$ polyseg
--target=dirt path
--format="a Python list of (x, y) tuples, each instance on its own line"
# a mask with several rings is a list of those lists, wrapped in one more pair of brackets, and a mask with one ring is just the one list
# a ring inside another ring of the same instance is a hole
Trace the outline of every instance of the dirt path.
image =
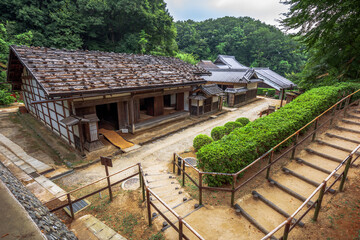
[[(110, 169), (110, 174), (115, 172), (128, 166), (136, 163), (141, 162), (144, 168), (145, 169), (150, 167), (155, 171), (166, 171), (169, 163), (172, 158), (173, 153), (183, 151), (191, 147), (194, 137), (201, 133), (204, 134), (210, 135), (211, 130), (216, 126), (220, 126), (229, 121), (233, 121), (240, 117), (246, 117), (252, 120), (258, 118), (258, 113), (263, 110), (268, 108), (269, 105), (277, 105), (279, 100), (268, 99), (266, 98), (262, 98), (257, 101), (216, 118), (197, 125), (149, 144), (143, 146), (137, 150), (114, 158), (114, 167)], [(104, 169), (99, 163), (83, 170), (76, 171), (76, 173), (63, 178), (58, 182), (61, 184), (71, 186), (77, 186), (84, 185), (104, 176)], [(128, 173), (129, 176), (132, 173)]]

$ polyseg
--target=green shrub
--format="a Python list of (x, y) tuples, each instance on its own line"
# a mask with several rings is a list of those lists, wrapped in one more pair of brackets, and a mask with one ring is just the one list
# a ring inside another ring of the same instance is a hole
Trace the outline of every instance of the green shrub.
[(213, 139), (208, 136), (204, 134), (200, 134), (194, 138), (193, 142), (193, 146), (195, 149), (197, 151), (203, 147), (204, 146), (214, 141), (213, 140)]
[(247, 118), (245, 117), (241, 117), (237, 119), (236, 118), (236, 122), (238, 122), (242, 124), (242, 126), (248, 125), (247, 124), (251, 121)]
[(15, 99), (12, 95), (11, 97), (11, 93), (9, 93), (4, 90), (0, 90), (0, 105), (5, 105), (5, 106), (9, 105), (15, 101)]
[(214, 128), (213, 128), (211, 132), (211, 136), (214, 141), (220, 140), (220, 139), (226, 135), (227, 135), (227, 128), (223, 126), (219, 126)]
[(243, 125), (241, 123), (237, 122), (228, 122), (223, 126), (226, 127), (227, 134), (229, 134), (234, 130), (237, 128), (241, 128)]
[[(213, 172), (234, 173), (245, 167), (274, 146), (306, 124), (335, 103), (344, 92), (348, 94), (350, 90), (354, 90), (360, 84), (340, 84), (342, 85), (316, 88), (309, 91), (301, 95), (293, 101), (275, 112), (265, 117), (257, 119), (243, 127), (235, 129), (232, 133), (216, 142), (206, 145), (197, 152), (197, 157), (199, 160), (199, 167), (206, 172)], [(230, 182), (232, 178), (221, 176), (212, 176), (206, 175), (205, 180), (211, 186), (218, 186)]]

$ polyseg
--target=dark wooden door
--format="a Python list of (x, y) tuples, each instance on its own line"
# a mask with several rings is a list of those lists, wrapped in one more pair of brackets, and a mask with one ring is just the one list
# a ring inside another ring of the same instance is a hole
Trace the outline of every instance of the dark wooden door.
[(154, 97), (154, 105), (153, 103), (154, 109), (154, 115), (152, 116), (160, 116), (164, 114), (164, 100), (163, 96), (156, 96), (158, 97)]
[(184, 93), (177, 93), (176, 96), (176, 110), (180, 110), (178, 111), (184, 110)]

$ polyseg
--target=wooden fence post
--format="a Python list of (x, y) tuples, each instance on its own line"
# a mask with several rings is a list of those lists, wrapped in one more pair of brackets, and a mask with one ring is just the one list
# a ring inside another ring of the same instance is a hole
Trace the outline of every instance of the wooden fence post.
[(235, 173), (233, 176), (232, 186), (231, 199), (231, 207), (235, 206), (234, 205), (235, 191), (236, 177)]
[(182, 171), (183, 169), (182, 174), (182, 185), (184, 188), (185, 184), (185, 161), (186, 160), (182, 159)]
[(176, 159), (176, 155), (174, 152), (173, 157), (173, 172), (175, 175), (175, 165)]
[(178, 220), (179, 224), (179, 240), (182, 240), (183, 238), (183, 224), (182, 219), (180, 216)]
[(106, 174), (108, 186), (109, 191), (110, 201), (114, 200), (113, 199), (112, 191), (111, 186), (109, 174), (108, 170), (108, 166), (106, 164), (105, 166)]
[(296, 134), (294, 143), (292, 152), (291, 157), (291, 159), (294, 159), (296, 151), (296, 146), (298, 141), (299, 133), (298, 131)]
[(343, 174), (339, 188), (339, 191), (342, 192), (344, 187), (344, 186), (347, 176), (351, 163), (353, 156), (351, 155), (348, 160), (346, 164), (345, 169), (343, 173)]
[(284, 234), (282, 238), (282, 240), (286, 240), (288, 239), (288, 235), (289, 233), (292, 220), (293, 219), (289, 218), (288, 221), (285, 226), (284, 230)]
[(153, 225), (152, 224), (151, 213), (150, 196), (150, 192), (148, 188), (146, 188), (146, 192), (147, 206), (147, 210), (148, 216), (149, 226)]
[(67, 193), (67, 198), (69, 205), (69, 207), (72, 219), (73, 221), (75, 218), (73, 208), (71, 198), (70, 193)]
[(350, 98), (347, 98), (345, 101), (344, 114), (343, 116), (346, 117), (347, 106), (348, 108)]
[(178, 162), (177, 163), (178, 167), (178, 171), (177, 175), (181, 175), (181, 165), (182, 161), (181, 157), (178, 157)]
[(318, 125), (318, 118), (316, 118), (314, 128), (314, 132), (312, 137), (312, 141), (314, 141), (316, 137), (316, 133)]
[(141, 166), (140, 162), (138, 166), (139, 172), (139, 176), (140, 186), (142, 190), (143, 202), (145, 201), (145, 196), (144, 181), (145, 181), (142, 175), (141, 170)]
[(335, 114), (337, 106), (337, 105), (333, 107), (331, 115), (330, 124), (330, 128), (332, 126), (334, 118), (335, 118)]
[[(271, 151), (269, 155), (268, 165), (269, 164), (271, 164), (273, 157), (274, 152), (272, 148)], [(270, 171), (271, 166), (269, 166), (267, 170), (266, 177), (266, 179), (269, 179)]]
[(318, 217), (320, 211), (323, 198), (326, 188), (326, 182), (324, 182), (324, 184), (321, 189), (319, 195), (316, 206), (313, 219), (315, 221), (317, 221)]
[(202, 174), (203, 173), (199, 172), (199, 205), (202, 205)]

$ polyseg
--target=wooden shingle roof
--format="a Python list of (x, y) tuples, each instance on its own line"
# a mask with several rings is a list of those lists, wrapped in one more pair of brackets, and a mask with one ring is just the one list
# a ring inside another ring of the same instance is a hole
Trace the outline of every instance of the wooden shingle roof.
[[(63, 50), (51, 48), (18, 46), (10, 46), (10, 54), (14, 54), (29, 71), (45, 91), (48, 97), (64, 96), (104, 92), (108, 93), (144, 90), (149, 89), (200, 84), (205, 82), (201, 76), (212, 74), (204, 69), (184, 62), (176, 58), (158, 56), (127, 54), (94, 51), (70, 50)], [(10, 78), (7, 79), (10, 82), (19, 80)], [(12, 67), (10, 61), (9, 66), (10, 71)]]

